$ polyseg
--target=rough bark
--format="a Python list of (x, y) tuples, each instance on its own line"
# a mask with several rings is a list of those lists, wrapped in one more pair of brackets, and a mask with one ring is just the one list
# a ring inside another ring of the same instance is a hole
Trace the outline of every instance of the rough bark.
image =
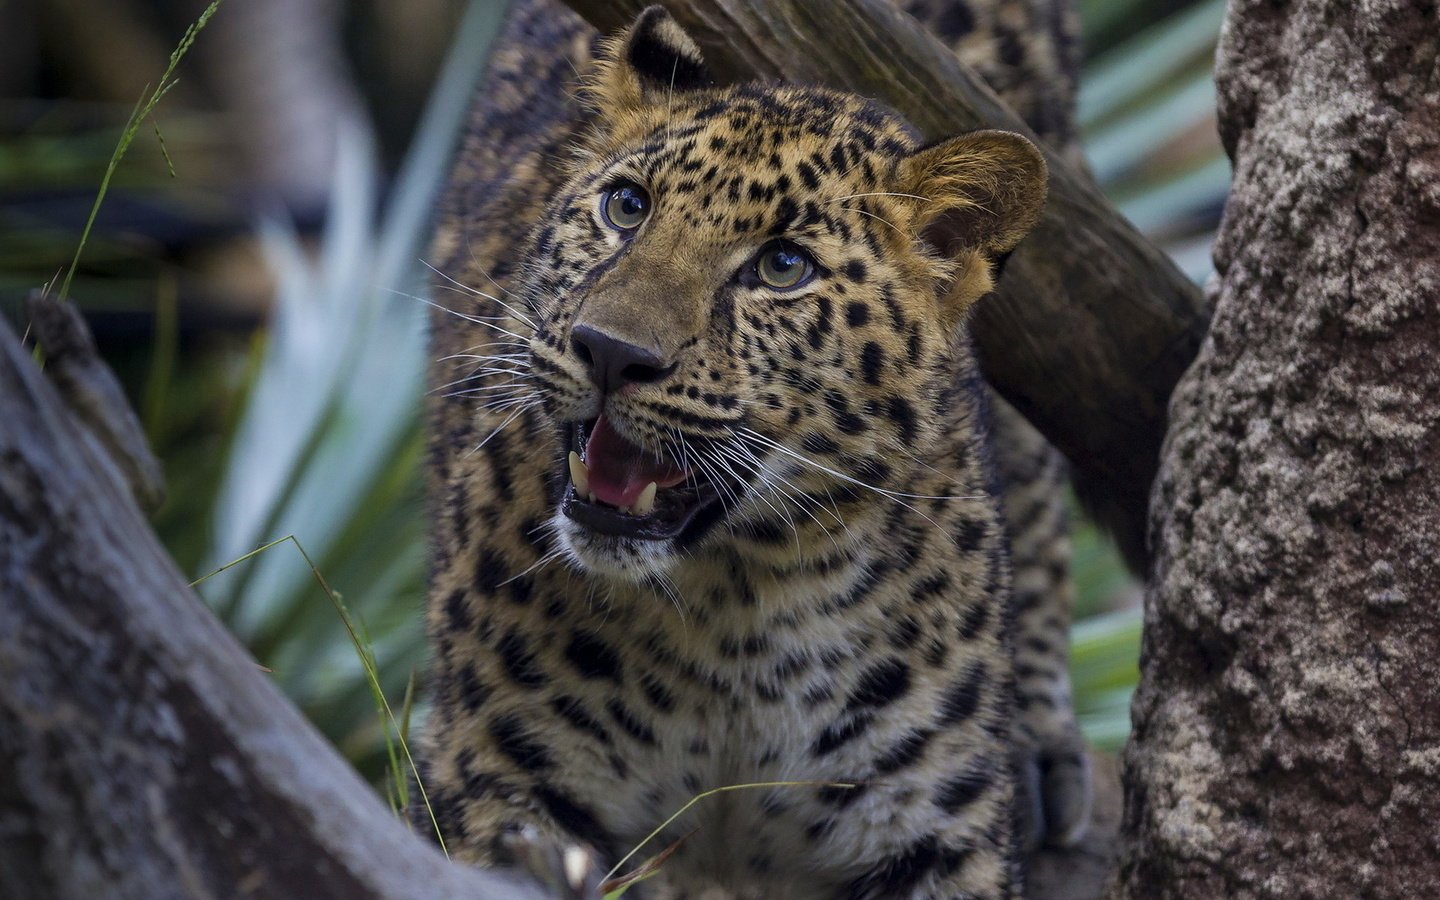
[(1217, 69), (1222, 137), (1235, 165), (1235, 181), (1215, 253), (1219, 279), (1214, 323), (1198, 360), (1178, 386), (1152, 510), (1157, 564), (1147, 597), (1141, 685), (1133, 707), (1135, 731), (1126, 755), (1128, 845), (1118, 895), (1137, 897), (1416, 897), (1440, 895), (1440, 438), (1440, 364), (1440, 17), (1432, 0), (1379, 0), (1375, 2), (1231, 0)]
[[(434, 847), (408, 831), (281, 694), (196, 597), (156, 540), (136, 506), (120, 466), (113, 462), (0, 320), (0, 775), (0, 897), (46, 898), (293, 897), (375, 898), (456, 897), (537, 898), (544, 895), (501, 874), (472, 871), (446, 862)], [(90, 346), (87, 336), (71, 346), (68, 379), (85, 370), (75, 348)]]
[(100, 358), (93, 339), (78, 310), (72, 305), (58, 302), (43, 291), (34, 291), (27, 298), (25, 311), (37, 345), (43, 349), (47, 375), (71, 411), (106, 450), (106, 456), (120, 467), (135, 499), (144, 512), (155, 512), (164, 502), (165, 491), (161, 465), (150, 449), (139, 418), (130, 407), (119, 381)]
[[(1008, 261), (998, 294), (979, 306), (972, 327), (987, 380), (1072, 461), (1077, 492), (1113, 534), (1136, 571), (1144, 569), (1147, 499), (1164, 433), (1166, 405), (1175, 382), (1194, 357), (1208, 318), (1199, 291), (1107, 203), (1088, 175), (1071, 160), (1047, 148), (1051, 178), (1046, 217)], [(886, 102), (932, 140), (987, 126), (1030, 134), (1025, 124), (951, 51), (888, 0), (850, 0), (820, 3), (809, 0), (689, 0), (665, 4), (698, 42), (717, 77), (732, 80), (780, 78), (853, 91)], [(652, 0), (566, 0), (603, 32), (625, 26)]]

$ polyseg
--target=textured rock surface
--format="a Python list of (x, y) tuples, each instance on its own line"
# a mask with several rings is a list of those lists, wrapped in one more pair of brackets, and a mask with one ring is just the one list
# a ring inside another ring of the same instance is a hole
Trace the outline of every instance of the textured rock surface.
[(1221, 130), (1237, 172), (1215, 256), (1219, 273), (1213, 330), (1177, 391), (1151, 514), (1157, 564), (1147, 600), (1142, 685), (1134, 703), (1135, 738), (1126, 754), (1128, 844), (1119, 894), (1136, 897), (1440, 897), (1440, 438), (1440, 22), (1435, 3), (1231, 0), (1218, 66)]

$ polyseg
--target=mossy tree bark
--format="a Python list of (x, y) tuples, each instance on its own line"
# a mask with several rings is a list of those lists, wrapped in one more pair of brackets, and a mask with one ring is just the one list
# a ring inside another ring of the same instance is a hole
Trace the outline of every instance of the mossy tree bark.
[(1196, 363), (1177, 387), (1152, 513), (1157, 563), (1147, 597), (1141, 685), (1133, 706), (1135, 732), (1126, 754), (1128, 847), (1117, 895), (1131, 897), (1417, 897), (1440, 891), (1440, 439), (1440, 21), (1431, 0), (1382, 0), (1375, 2), (1231, 0), (1217, 69), (1222, 137), (1235, 165), (1235, 179), (1215, 255), (1219, 276), (1213, 327)]

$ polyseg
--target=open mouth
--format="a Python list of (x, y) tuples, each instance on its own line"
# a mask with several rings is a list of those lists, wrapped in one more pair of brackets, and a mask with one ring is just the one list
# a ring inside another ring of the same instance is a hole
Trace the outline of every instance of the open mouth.
[(571, 450), (568, 455), (568, 478), (561, 505), (562, 512), (570, 518), (602, 534), (645, 540), (664, 540), (677, 537), (701, 519), (715, 518), (699, 515), (703, 512), (718, 513), (719, 495), (712, 483), (700, 474), (631, 443), (616, 430), (602, 413), (595, 421), (569, 426)]

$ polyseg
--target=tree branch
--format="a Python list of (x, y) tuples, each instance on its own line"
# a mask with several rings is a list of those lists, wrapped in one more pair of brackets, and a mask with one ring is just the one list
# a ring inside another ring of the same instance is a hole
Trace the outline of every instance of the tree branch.
[[(189, 589), (137, 509), (120, 468), (76, 418), (0, 319), (0, 642), (0, 897), (258, 897), (373, 898), (457, 897), (540, 898), (543, 894), (502, 873), (473, 871), (446, 862), (434, 848), (409, 832), (280, 693)], [(87, 335), (71, 349), (90, 347)]]
[(115, 375), (100, 358), (89, 330), (77, 309), (38, 289), (27, 296), (25, 308), (36, 343), (45, 356), (46, 373), (72, 412), (106, 450), (108, 458), (121, 469), (135, 499), (145, 512), (155, 512), (164, 502), (165, 488), (160, 463), (151, 452), (139, 419), (131, 408)]
[[(1198, 349), (1208, 318), (1200, 291), (1111, 207), (1088, 175), (1066, 157), (1046, 149), (1051, 176), (1050, 200), (1044, 220), (1008, 262), (998, 295), (980, 304), (972, 326), (988, 380), (1070, 459), (1075, 469), (1077, 491), (1116, 536), (1132, 566), (1142, 566), (1148, 491), (1156, 470), (1170, 392)], [(876, 98), (900, 112), (930, 140), (978, 128), (999, 128), (1035, 136), (957, 56), (889, 0), (849, 0), (824, 4), (801, 0), (674, 0), (665, 4), (702, 47), (708, 64), (724, 80), (780, 79), (825, 85)], [(627, 25), (652, 0), (567, 0), (570, 6), (604, 32)]]

